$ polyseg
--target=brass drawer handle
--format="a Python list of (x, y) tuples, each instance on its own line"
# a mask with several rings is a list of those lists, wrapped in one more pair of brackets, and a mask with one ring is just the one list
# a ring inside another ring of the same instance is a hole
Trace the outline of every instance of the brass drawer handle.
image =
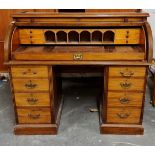
[(134, 75), (134, 72), (130, 71), (127, 69), (123, 71), (120, 71), (120, 74), (124, 77), (130, 77)]
[(117, 116), (122, 119), (125, 119), (129, 117), (130, 115), (131, 114), (123, 113), (117, 113)]
[(38, 100), (39, 99), (33, 98), (27, 98), (27, 102), (31, 105), (37, 104)]
[(121, 82), (120, 85), (122, 88), (127, 89), (131, 87), (132, 83), (130, 83), (126, 81), (127, 82)]
[(39, 119), (40, 118), (40, 114), (35, 115), (31, 114), (28, 114), (28, 117), (32, 119)]
[(29, 70), (22, 72), (23, 75), (32, 74), (34, 75), (38, 73), (34, 71), (30, 70), (32, 69), (27, 69)]
[(27, 83), (26, 82), (25, 87), (29, 89), (33, 89), (37, 87), (37, 84), (33, 84), (31, 80), (30, 79), (29, 83)]
[(77, 53), (73, 55), (73, 59), (76, 60), (82, 60), (83, 59), (83, 55), (81, 53)]
[(128, 104), (130, 101), (130, 99), (126, 97), (123, 97), (119, 99), (120, 103), (123, 104)]

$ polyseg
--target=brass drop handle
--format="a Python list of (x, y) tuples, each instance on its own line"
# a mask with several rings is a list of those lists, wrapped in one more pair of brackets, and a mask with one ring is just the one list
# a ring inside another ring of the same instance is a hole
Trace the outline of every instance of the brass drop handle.
[(122, 88), (127, 89), (131, 87), (132, 83), (125, 81), (127, 82), (121, 82), (120, 85)]
[(128, 104), (130, 101), (130, 99), (126, 97), (123, 97), (119, 98), (120, 103), (123, 104)]
[(31, 79), (28, 84), (27, 82), (25, 85), (26, 88), (31, 89), (35, 89), (33, 88), (37, 87), (37, 84), (32, 83)]
[(27, 102), (31, 105), (37, 104), (38, 100), (39, 99), (33, 98), (27, 98)]
[(77, 53), (73, 55), (73, 59), (76, 60), (82, 60), (83, 59), (83, 55), (81, 53)]
[(22, 72), (23, 75), (30, 74), (34, 74), (34, 75), (38, 73), (34, 71), (31, 70), (31, 69), (27, 69), (29, 70)]
[(28, 114), (28, 118), (29, 117), (32, 119), (39, 119), (40, 118), (40, 114), (32, 115), (34, 114)]
[(120, 74), (124, 77), (130, 77), (134, 75), (134, 72), (127, 70), (123, 71), (120, 71)]
[(127, 113), (117, 113), (117, 116), (122, 119), (125, 119), (129, 117), (131, 115)]

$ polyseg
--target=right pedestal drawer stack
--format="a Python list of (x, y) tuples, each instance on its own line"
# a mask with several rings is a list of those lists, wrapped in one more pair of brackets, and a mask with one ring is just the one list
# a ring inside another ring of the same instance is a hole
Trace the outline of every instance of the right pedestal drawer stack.
[(145, 91), (146, 73), (146, 67), (124, 66), (109, 66), (107, 70), (108, 81), (107, 82), (107, 93), (108, 93), (107, 97), (107, 101), (106, 108), (107, 106), (106, 119), (106, 123), (109, 124), (141, 124), (143, 108), (143, 104)]

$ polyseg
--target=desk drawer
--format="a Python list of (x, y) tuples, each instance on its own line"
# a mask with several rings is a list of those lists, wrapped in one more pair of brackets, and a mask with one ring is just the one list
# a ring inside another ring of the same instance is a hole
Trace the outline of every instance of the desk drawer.
[(143, 79), (130, 79), (114, 78), (109, 78), (108, 85), (108, 90), (117, 90), (122, 91), (126, 90), (137, 91), (144, 91), (144, 84), (145, 80)]
[(14, 91), (17, 92), (29, 92), (44, 91), (49, 91), (49, 80), (47, 79), (32, 79), (28, 78), (30, 79), (14, 79), (12, 80), (13, 82)]
[(50, 106), (50, 98), (49, 93), (15, 93), (15, 98), (16, 106), (39, 106), (37, 107), (42, 106)]
[(125, 67), (121, 66), (123, 67), (109, 67), (109, 77), (122, 77), (126, 78), (135, 77), (145, 77), (146, 69), (146, 67)]
[(48, 78), (48, 67), (44, 66), (39, 67), (31, 66), (27, 67), (21, 66), (23, 67), (11, 67), (11, 71), (13, 79), (14, 78), (40, 78), (38, 77), (43, 78)]
[(107, 106), (110, 107), (125, 107), (129, 106), (140, 107), (142, 106), (143, 98), (143, 93), (138, 93), (122, 92), (108, 92)]
[(51, 123), (51, 116), (50, 109), (48, 108), (41, 108), (35, 109), (37, 108), (23, 109), (18, 109), (20, 108), (17, 109), (18, 121), (19, 123), (32, 124), (30, 123), (37, 124), (44, 123), (46, 124)]
[(142, 109), (134, 108), (108, 108), (107, 111), (107, 123), (118, 123), (122, 124), (120, 123), (125, 124), (138, 124), (140, 122), (141, 110)]

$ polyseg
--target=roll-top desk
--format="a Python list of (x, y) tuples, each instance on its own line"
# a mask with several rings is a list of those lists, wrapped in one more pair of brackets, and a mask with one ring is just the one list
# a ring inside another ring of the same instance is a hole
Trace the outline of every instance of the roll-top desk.
[(147, 21), (148, 14), (138, 10), (108, 10), (92, 11), (83, 9), (75, 12), (73, 10), (69, 12), (61, 10), (51, 13), (37, 13), (25, 12), (13, 15), (13, 20), (10, 25), (5, 40), (5, 63), (10, 67), (11, 87), (16, 119), (16, 125), (14, 129), (15, 134), (57, 134), (60, 120), (62, 106), (61, 83), (61, 78), (56, 66), (79, 66), (100, 66), (103, 77), (102, 78), (103, 83), (102, 90), (99, 101), (100, 105), (99, 112), (100, 132), (104, 134), (143, 134), (144, 130), (142, 125), (144, 104), (147, 72), (152, 60), (152, 35), (150, 27)]

